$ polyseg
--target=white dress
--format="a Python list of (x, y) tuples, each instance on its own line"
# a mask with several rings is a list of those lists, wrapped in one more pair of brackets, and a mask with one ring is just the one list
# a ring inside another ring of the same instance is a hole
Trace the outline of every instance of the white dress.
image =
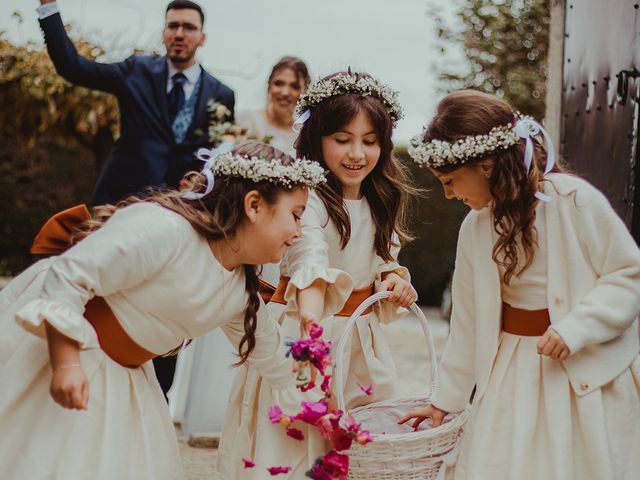
[[(193, 341), (185, 351), (181, 352), (178, 358), (175, 377), (172, 387), (168, 394), (171, 414), (174, 421), (181, 423), (183, 432), (187, 435), (202, 433), (215, 433), (221, 431), (225, 415), (225, 408), (235, 374), (231, 365), (237, 361), (234, 350), (225, 337), (218, 332), (213, 331)], [(274, 127), (268, 123), (263, 111), (245, 111), (236, 112), (236, 123), (248, 129), (250, 133), (260, 138), (267, 136), (271, 137), (270, 144), (286, 153), (295, 156), (294, 142), (298, 135), (292, 130), (287, 130)], [(273, 285), (278, 285), (280, 273), (278, 264), (261, 265), (260, 277)]]
[[(536, 345), (540, 338), (514, 335), (501, 331), (498, 351), (484, 396), (474, 407), (465, 429), (454, 477), (458, 480), (560, 480), (571, 479), (592, 480), (609, 479), (630, 480), (637, 477), (640, 470), (640, 361), (636, 361), (609, 384), (585, 396), (576, 396), (561, 362), (537, 354)], [(538, 246), (532, 265), (518, 278), (513, 278), (509, 285), (501, 284), (502, 300), (514, 307), (530, 310), (547, 309), (547, 253), (544, 204), (540, 203), (537, 208), (535, 225), (538, 232)], [(524, 255), (520, 247), (519, 259)]]
[[(96, 294), (103, 297), (127, 333), (138, 345), (159, 355), (178, 346), (184, 337), (195, 337), (219, 326), (236, 346), (243, 334), (243, 320), (246, 298), (243, 268), (227, 271), (213, 256), (206, 240), (198, 234), (182, 216), (154, 204), (140, 203), (121, 209), (98, 230), (61, 255), (37, 263), (21, 274), (0, 292), (0, 386), (0, 462), (3, 479), (170, 479), (183, 478), (175, 432), (150, 361), (138, 368), (125, 368), (113, 361), (101, 350), (94, 329), (83, 316), (85, 303)], [(44, 327), (44, 319), (62, 333), (80, 343), (82, 366), (89, 380), (89, 403), (87, 411), (66, 410), (54, 402), (49, 393), (51, 373)], [(295, 405), (299, 400), (290, 371), (290, 363), (284, 358), (278, 326), (261, 307), (258, 314), (257, 341), (252, 362), (270, 378), (275, 402)]]
[(267, 120), (264, 110), (249, 111), (245, 110), (236, 113), (236, 122), (239, 126), (247, 128), (250, 134), (256, 135), (259, 139), (265, 136), (271, 137), (269, 143), (275, 147), (295, 157), (295, 152), (294, 143), (298, 134), (291, 129), (283, 129), (272, 126)]
[[(324, 328), (324, 339), (336, 346), (348, 317), (333, 316), (341, 310), (352, 289), (380, 283), (383, 272), (395, 271), (409, 280), (408, 271), (396, 262), (385, 262), (374, 251), (375, 229), (367, 200), (345, 200), (351, 222), (351, 238), (345, 249), (340, 249), (340, 238), (322, 202), (315, 193), (311, 192), (302, 221), (302, 236), (287, 250), (281, 263), (282, 274), (291, 277), (285, 294), (286, 306), (270, 302), (267, 307), (274, 317), (278, 316), (285, 335), (295, 338), (300, 336), (297, 300), (297, 290), (306, 288), (319, 278), (327, 283), (322, 324)], [(261, 472), (237, 468), (242, 457), (255, 458), (259, 463), (282, 464), (293, 467), (292, 474), (283, 478), (300, 479), (327, 447), (314, 430), (303, 443), (284, 436), (281, 425), (270, 425), (267, 414), (270, 403), (259, 373), (251, 368), (242, 368), (236, 380), (219, 451), (219, 473), (227, 480), (262, 479)], [(393, 397), (397, 376), (390, 350), (381, 330), (380, 322), (388, 322), (404, 314), (406, 310), (396, 308), (385, 302), (370, 313), (359, 318), (351, 335), (352, 341), (347, 344), (347, 364), (336, 367), (344, 369), (346, 381), (344, 387), (346, 407), (350, 408)], [(373, 385), (373, 395), (368, 396), (358, 387), (358, 383), (366, 387)], [(307, 393), (320, 397), (321, 393), (317, 388)], [(397, 247), (392, 253), (396, 258), (398, 251)], [(333, 389), (342, 388), (333, 384)]]

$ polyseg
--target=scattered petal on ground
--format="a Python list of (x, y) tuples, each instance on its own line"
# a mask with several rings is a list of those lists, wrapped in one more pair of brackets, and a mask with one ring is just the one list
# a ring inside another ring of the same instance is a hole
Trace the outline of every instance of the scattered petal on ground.
[(270, 475), (275, 476), (275, 475), (284, 474), (288, 473), (291, 469), (291, 467), (287, 466), (274, 466), (276, 467), (271, 467), (267, 469), (269, 471)]

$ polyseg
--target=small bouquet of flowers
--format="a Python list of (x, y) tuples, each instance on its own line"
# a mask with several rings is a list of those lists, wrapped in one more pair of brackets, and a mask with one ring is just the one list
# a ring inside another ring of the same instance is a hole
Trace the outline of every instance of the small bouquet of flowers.
[(232, 120), (232, 115), (230, 110), (224, 105), (212, 98), (207, 101), (207, 110), (209, 118), (208, 125), (208, 134), (210, 146), (214, 148), (225, 142), (240, 143), (250, 140), (255, 140), (269, 144), (272, 137), (266, 136), (260, 138), (256, 135), (251, 133), (248, 129), (235, 124)]
[[(288, 417), (277, 404), (269, 408), (269, 418), (271, 423), (284, 425), (286, 435), (300, 441), (304, 441), (304, 432), (294, 426), (298, 421), (315, 427), (321, 436), (329, 442), (331, 449), (315, 461), (313, 467), (305, 473), (307, 477), (316, 480), (346, 480), (349, 472), (349, 456), (341, 452), (348, 450), (354, 441), (364, 446), (373, 440), (369, 432), (351, 418), (343, 418), (345, 413), (340, 410), (329, 410), (329, 399), (331, 395), (329, 387), (330, 376), (326, 370), (332, 365), (331, 350), (331, 342), (325, 342), (322, 338), (323, 328), (319, 325), (314, 323), (310, 325), (309, 338), (296, 340), (288, 339), (286, 343), (289, 349), (286, 355), (291, 357), (299, 364), (304, 364), (309, 368), (314, 367), (313, 373), (301, 375), (301, 367), (298, 368), (297, 384), (300, 389), (305, 391), (315, 387), (315, 378), (318, 372), (323, 378), (320, 387), (325, 396), (322, 400), (315, 402), (301, 402), (302, 411)], [(280, 466), (266, 469), (273, 475), (290, 472), (290, 467)], [(255, 463), (248, 459), (243, 459), (246, 468), (255, 467)]]
[(325, 374), (325, 368), (332, 366), (331, 349), (331, 342), (325, 342), (322, 338), (323, 328), (319, 325), (314, 323), (310, 325), (309, 338), (295, 340), (288, 337), (285, 344), (288, 348), (287, 357), (291, 356), (296, 362), (294, 368), (297, 373), (296, 381), (298, 386), (303, 391), (307, 391), (315, 387), (316, 371), (310, 367), (314, 366), (324, 379), (321, 386), (323, 392), (327, 393), (330, 376)]

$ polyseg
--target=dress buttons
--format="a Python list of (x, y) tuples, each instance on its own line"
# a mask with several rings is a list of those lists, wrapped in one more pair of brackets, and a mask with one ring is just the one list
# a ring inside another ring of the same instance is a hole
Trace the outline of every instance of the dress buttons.
[(563, 303), (563, 299), (558, 297), (558, 298), (555, 299), (555, 304), (557, 305), (561, 305)]
[(584, 383), (580, 384), (581, 391), (582, 390), (587, 390), (589, 389), (589, 385), (585, 383)]

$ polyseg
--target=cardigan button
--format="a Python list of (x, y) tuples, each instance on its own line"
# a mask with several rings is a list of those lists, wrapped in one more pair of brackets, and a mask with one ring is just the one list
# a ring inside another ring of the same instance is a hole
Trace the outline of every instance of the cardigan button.
[(589, 384), (583, 383), (581, 384), (580, 385), (580, 389), (584, 391), (589, 389)]

